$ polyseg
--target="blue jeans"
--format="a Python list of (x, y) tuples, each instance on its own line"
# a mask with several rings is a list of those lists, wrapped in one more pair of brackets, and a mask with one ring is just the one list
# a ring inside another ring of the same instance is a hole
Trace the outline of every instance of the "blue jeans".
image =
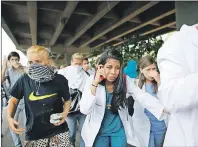
[(149, 143), (148, 147), (163, 147), (163, 144), (167, 128), (165, 123), (164, 121), (160, 121), (151, 113), (146, 109), (145, 108), (145, 113), (149, 119), (150, 121), (151, 127), (150, 132), (150, 136)]
[[(2, 127), (3, 115), (3, 99), (1, 97), (1, 127)], [(1, 131), (1, 135), (2, 137), (2, 133)], [(0, 129), (2, 130), (2, 128)]]
[(126, 147), (127, 145), (127, 143), (126, 136), (103, 136), (97, 135), (96, 140), (95, 138), (94, 146), (92, 147)]
[(167, 133), (163, 130), (159, 131), (156, 131), (158, 132), (152, 131), (150, 131), (150, 133), (149, 146), (147, 147), (163, 147), (164, 137), (165, 139), (165, 133)]
[[(74, 114), (69, 114), (66, 119), (66, 121), (68, 125), (69, 130), (71, 139), (71, 143), (74, 147), (75, 145), (76, 136), (77, 126), (77, 121), (79, 125), (79, 130), (81, 134), (82, 127), (84, 123), (86, 116), (83, 114), (79, 112), (75, 112)], [(85, 147), (84, 142), (81, 136), (80, 137), (80, 147)]]
[[(23, 126), (20, 127), (24, 127), (25, 125), (26, 120), (25, 109), (24, 99), (21, 99), (17, 107), (14, 118), (16, 121), (19, 121), (19, 116), (21, 112), (23, 117), (24, 122)], [(22, 145), (19, 135), (15, 133), (11, 130), (10, 129), (11, 134), (14, 144), (15, 147), (22, 147)]]

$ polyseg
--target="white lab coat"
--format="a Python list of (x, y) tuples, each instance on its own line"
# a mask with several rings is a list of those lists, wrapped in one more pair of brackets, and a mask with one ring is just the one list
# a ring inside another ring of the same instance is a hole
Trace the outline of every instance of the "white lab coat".
[[(151, 126), (149, 118), (148, 118), (144, 112), (145, 107), (144, 109), (141, 104), (137, 101), (135, 101), (134, 104), (134, 113), (132, 117), (129, 118), (132, 119), (134, 128), (135, 134), (139, 140), (139, 141), (141, 144), (137, 146), (148, 146), (149, 142), (150, 134), (150, 130)], [(139, 79), (138, 81), (136, 78), (135, 83), (138, 86)], [(162, 118), (164, 119), (165, 123), (167, 123), (167, 117)], [(145, 85), (143, 85), (142, 90), (145, 91)], [(167, 114), (166, 116), (168, 116)]]
[(164, 146), (189, 146), (193, 147), (198, 146), (198, 30), (193, 26), (189, 26), (183, 25), (180, 31), (173, 35), (161, 48), (158, 53), (157, 61), (160, 72), (161, 82), (158, 93), (160, 98), (165, 106), (170, 112), (171, 114), (169, 118), (167, 131), (164, 143)]
[[(92, 147), (95, 139), (99, 130), (104, 116), (105, 110), (106, 100), (106, 96), (105, 87), (101, 85), (98, 85), (96, 93), (96, 96), (92, 95), (90, 88), (93, 80), (93, 76), (91, 76), (88, 80), (85, 86), (85, 89), (83, 93), (82, 98), (80, 102), (80, 111), (87, 116), (82, 129), (81, 135), (85, 143), (85, 147)], [(128, 93), (133, 96), (134, 99), (141, 103), (142, 106), (146, 108), (159, 119), (160, 119), (164, 116), (163, 111), (164, 107), (160, 102), (159, 100), (149, 94), (145, 93), (134, 84), (134, 80), (130, 78), (127, 76), (126, 82), (127, 84), (127, 93)], [(127, 143), (138, 146), (146, 146), (138, 137), (135, 133), (132, 119), (129, 119), (128, 110), (124, 108), (119, 111), (119, 115), (121, 119), (124, 126), (125, 131), (127, 139)], [(143, 122), (142, 125), (144, 125)]]

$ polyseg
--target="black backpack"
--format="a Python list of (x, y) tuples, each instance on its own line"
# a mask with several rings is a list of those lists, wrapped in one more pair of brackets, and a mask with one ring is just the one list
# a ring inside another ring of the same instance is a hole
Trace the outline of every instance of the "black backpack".
[(80, 90), (76, 89), (75, 89), (70, 88), (69, 91), (70, 91), (71, 101), (70, 112), (68, 113), (72, 113), (80, 110), (79, 102), (80, 102), (82, 96), (82, 92)]
[[(132, 96), (130, 96), (127, 98), (127, 102), (128, 112), (131, 117), (133, 116), (134, 110), (133, 105), (134, 107), (134, 102), (135, 102)], [(126, 85), (126, 75), (124, 75), (125, 81), (125, 87)]]

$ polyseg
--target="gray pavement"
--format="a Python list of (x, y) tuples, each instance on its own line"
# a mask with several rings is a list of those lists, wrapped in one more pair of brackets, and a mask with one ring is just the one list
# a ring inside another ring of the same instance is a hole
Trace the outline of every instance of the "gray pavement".
[[(1, 143), (2, 147), (14, 147), (13, 141), (11, 136), (10, 131), (8, 127), (8, 123), (6, 119), (6, 109), (4, 106), (3, 110), (2, 125), (2, 131), (3, 137), (1, 139)], [(20, 113), (19, 120), (20, 125), (23, 121), (22, 115)], [(24, 142), (24, 135), (20, 135), (20, 137), (23, 144)]]

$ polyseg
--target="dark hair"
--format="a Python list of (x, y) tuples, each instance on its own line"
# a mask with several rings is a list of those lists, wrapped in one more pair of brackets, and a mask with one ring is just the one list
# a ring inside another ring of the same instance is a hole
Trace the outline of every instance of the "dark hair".
[(88, 61), (88, 58), (83, 58), (83, 62), (84, 60)]
[[(113, 59), (119, 60), (120, 62), (121, 67), (120, 68), (120, 72), (117, 78), (114, 83), (113, 94), (111, 105), (112, 106), (111, 108), (112, 112), (117, 113), (119, 108), (122, 107), (123, 109), (125, 105), (126, 107), (126, 84), (125, 79), (123, 75), (122, 60), (122, 56), (120, 52), (117, 50), (111, 49), (106, 51), (100, 56), (99, 60), (99, 64), (98, 62), (99, 66), (100, 64), (105, 65), (108, 59), (112, 58)], [(99, 84), (104, 85), (105, 85), (105, 80), (104, 80)]]
[(16, 52), (12, 52), (8, 55), (8, 59), (9, 61), (11, 57), (18, 57), (19, 61), (20, 59), (20, 57), (18, 53)]

